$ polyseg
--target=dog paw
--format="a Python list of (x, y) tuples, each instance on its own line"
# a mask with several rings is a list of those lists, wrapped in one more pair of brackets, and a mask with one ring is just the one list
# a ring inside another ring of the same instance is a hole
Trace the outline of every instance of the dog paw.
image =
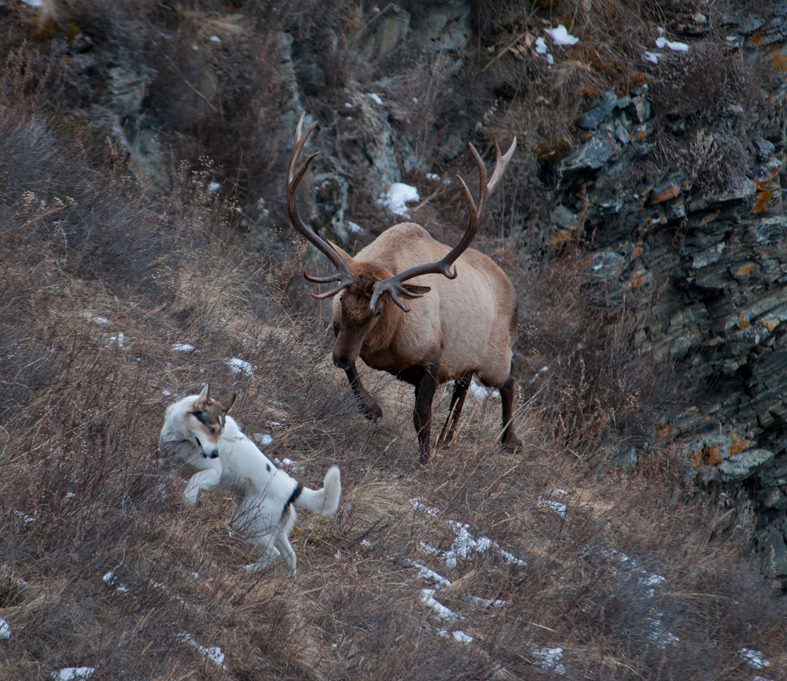
[(187, 491), (183, 495), (182, 499), (184, 504), (188, 507), (194, 507), (197, 502), (197, 493), (191, 493)]
[(243, 567), (243, 570), (247, 573), (251, 574), (255, 574), (264, 571), (268, 567), (269, 563), (267, 562), (264, 563), (257, 562), (248, 564)]

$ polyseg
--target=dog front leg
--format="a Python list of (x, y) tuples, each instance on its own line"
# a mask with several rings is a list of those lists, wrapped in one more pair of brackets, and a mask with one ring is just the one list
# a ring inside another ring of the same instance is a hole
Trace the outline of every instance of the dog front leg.
[(189, 481), (183, 494), (184, 503), (188, 506), (194, 506), (197, 502), (197, 498), (200, 491), (208, 491), (218, 486), (221, 479), (221, 470), (213, 468), (207, 470), (201, 471), (192, 476)]

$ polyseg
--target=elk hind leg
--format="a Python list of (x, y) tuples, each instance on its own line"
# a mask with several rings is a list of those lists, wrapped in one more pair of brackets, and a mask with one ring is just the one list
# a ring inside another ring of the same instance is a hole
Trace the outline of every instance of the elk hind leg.
[(507, 380), (499, 387), (502, 405), (502, 424), (503, 428), (501, 436), (501, 444), (507, 449), (514, 451), (522, 448), (522, 442), (516, 435), (513, 426), (513, 403), (515, 392), (515, 384), (513, 376), (509, 376)]
[(450, 405), (449, 413), (438, 439), (438, 446), (445, 446), (452, 442), (461, 413), (468, 389), (472, 380), (473, 372), (469, 371), (456, 379)]

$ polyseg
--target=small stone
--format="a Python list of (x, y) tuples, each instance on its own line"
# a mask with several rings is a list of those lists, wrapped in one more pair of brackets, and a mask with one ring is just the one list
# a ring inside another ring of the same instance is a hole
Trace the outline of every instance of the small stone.
[(676, 175), (661, 183), (654, 186), (650, 196), (650, 203), (655, 205), (672, 200), (679, 196), (683, 189), (684, 176), (680, 175)]
[(762, 498), (762, 503), (764, 507), (779, 511), (787, 510), (787, 494), (777, 488), (771, 488)]
[(613, 91), (608, 91), (601, 100), (597, 100), (585, 114), (578, 125), (585, 130), (595, 130), (614, 111), (618, 104), (618, 98)]
[(774, 527), (772, 527), (766, 536), (763, 545), (765, 561), (769, 570), (775, 577), (782, 578), (787, 577), (787, 545), (783, 534)]
[(725, 481), (739, 481), (744, 480), (750, 477), (764, 464), (774, 458), (774, 453), (768, 450), (755, 448), (748, 450), (724, 460), (718, 465), (718, 469), (722, 475)]
[(617, 145), (604, 137), (593, 137), (590, 141), (583, 145), (573, 153), (563, 160), (560, 166), (560, 170), (565, 173), (576, 172), (586, 170), (597, 170), (604, 166), (607, 162), (615, 156), (618, 150)]
[(643, 123), (651, 118), (651, 113), (652, 111), (650, 101), (645, 97), (640, 96), (631, 100), (630, 104), (626, 107), (626, 111), (632, 115), (638, 123)]
[(566, 207), (560, 204), (553, 210), (551, 217), (553, 224), (560, 229), (571, 229), (576, 223), (578, 218), (576, 214)]

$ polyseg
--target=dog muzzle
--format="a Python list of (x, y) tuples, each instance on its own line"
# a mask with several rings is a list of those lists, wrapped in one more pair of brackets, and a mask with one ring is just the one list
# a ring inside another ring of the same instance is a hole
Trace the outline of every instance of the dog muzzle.
[(207, 453), (199, 440), (198, 436), (193, 436), (203, 458), (208, 458), (213, 459), (218, 458), (219, 454), (217, 449), (213, 449), (208, 453)]

